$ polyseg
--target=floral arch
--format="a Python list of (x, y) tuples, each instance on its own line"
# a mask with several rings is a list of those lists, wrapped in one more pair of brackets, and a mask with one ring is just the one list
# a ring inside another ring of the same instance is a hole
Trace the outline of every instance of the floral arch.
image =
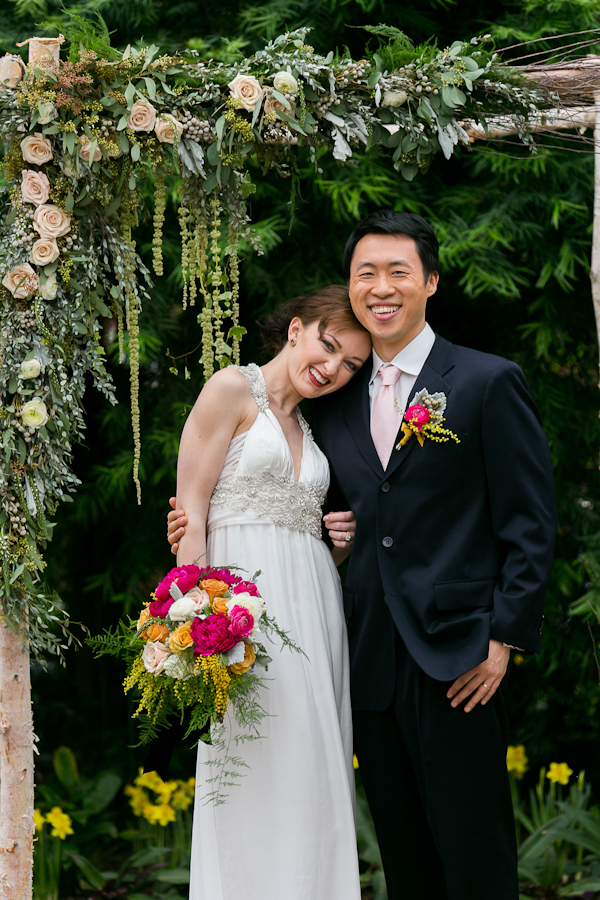
[[(407, 181), (424, 172), (440, 150), (449, 159), (457, 145), (470, 143), (464, 120), (486, 127), (486, 117), (502, 115), (526, 145), (533, 145), (527, 122), (556, 99), (503, 64), (484, 38), (416, 51), (402, 33), (379, 27), (380, 48), (368, 61), (318, 56), (308, 42), (305, 28), (279, 37), (237, 65), (204, 62), (193, 55), (164, 57), (155, 46), (118, 53), (106, 41), (100, 49), (71, 46), (68, 59), (59, 59), (62, 39), (29, 39), (29, 66), (16, 56), (0, 58), (0, 133), (6, 145), (0, 200), (3, 210), (0, 232), (0, 496), (0, 578), (0, 682), (15, 684), (14, 694), (3, 691), (0, 730), (3, 813), (0, 836), (5, 882), (20, 885), (14, 896), (30, 896), (33, 789), (32, 739), (28, 673), (29, 650), (38, 657), (60, 652), (68, 619), (42, 591), (43, 553), (57, 508), (78, 486), (71, 465), (71, 448), (85, 428), (82, 400), (87, 375), (111, 403), (115, 400), (100, 338), (102, 319), (115, 316), (121, 356), (127, 343), (130, 363), (134, 477), (139, 498), (138, 319), (152, 279), (136, 252), (137, 180), (150, 170), (155, 184), (153, 267), (155, 276), (162, 276), (162, 233), (167, 189), (178, 191), (184, 306), (196, 306), (201, 329), (204, 375), (237, 359), (244, 330), (239, 307), (239, 247), (242, 237), (259, 249), (247, 210), (254, 179), (270, 168), (287, 177), (299, 151), (308, 154), (318, 178), (320, 154), (330, 152), (341, 163), (374, 146), (389, 154), (394, 167)], [(4, 736), (12, 736), (10, 760)]]

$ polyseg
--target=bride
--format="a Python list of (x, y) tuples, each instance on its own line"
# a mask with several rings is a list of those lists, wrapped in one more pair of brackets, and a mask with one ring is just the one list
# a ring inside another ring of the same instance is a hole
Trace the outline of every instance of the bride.
[(355, 524), (352, 512), (331, 513), (327, 522), (334, 548), (331, 553), (321, 538), (321, 507), (329, 485), (329, 467), (297, 406), (303, 398), (316, 398), (342, 388), (370, 356), (370, 337), (354, 317), (345, 287), (332, 286), (286, 303), (267, 323), (266, 334), (276, 354), (265, 366), (229, 367), (214, 374), (203, 389), (183, 429), (177, 471), (177, 510), (170, 515), (170, 541), (178, 547), (177, 565), (188, 564), (205, 555), (209, 564), (241, 566), (250, 576), (260, 568), (258, 585), (270, 613), (306, 654), (275, 650), (260, 701), (267, 714), (260, 727), (261, 739), (244, 744), (237, 752), (248, 765), (238, 786), (231, 789), (225, 805), (206, 803), (212, 767), (205, 764), (218, 751), (199, 743), (189, 900), (360, 900), (354, 817), (354, 785), (347, 643), (339, 579), (335, 567), (350, 551)]

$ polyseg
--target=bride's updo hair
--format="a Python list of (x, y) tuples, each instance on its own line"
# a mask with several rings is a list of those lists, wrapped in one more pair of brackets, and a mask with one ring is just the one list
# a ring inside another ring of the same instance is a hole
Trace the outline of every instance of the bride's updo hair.
[(351, 330), (367, 331), (356, 318), (351, 307), (347, 286), (343, 285), (330, 285), (311, 293), (296, 297), (287, 301), (270, 314), (261, 328), (264, 350), (276, 356), (285, 346), (288, 340), (288, 329), (291, 320), (296, 317), (306, 326), (318, 321), (320, 335), (329, 327), (333, 327), (340, 331)]

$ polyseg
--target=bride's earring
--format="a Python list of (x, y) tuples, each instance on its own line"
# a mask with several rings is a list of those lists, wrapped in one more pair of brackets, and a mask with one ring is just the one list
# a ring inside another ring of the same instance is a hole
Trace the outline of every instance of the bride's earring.
[(295, 339), (290, 339), (290, 342), (291, 346), (295, 346), (295, 342), (296, 343)]

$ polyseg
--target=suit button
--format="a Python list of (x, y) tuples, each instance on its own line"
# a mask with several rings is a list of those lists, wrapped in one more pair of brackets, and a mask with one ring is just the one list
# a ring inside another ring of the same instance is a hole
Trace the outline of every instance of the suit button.
[(382, 541), (383, 546), (386, 548), (390, 548), (393, 544), (394, 542), (392, 537), (386, 536)]
[(381, 486), (381, 491), (385, 493), (389, 492), (391, 487), (389, 482), (384, 482)]

